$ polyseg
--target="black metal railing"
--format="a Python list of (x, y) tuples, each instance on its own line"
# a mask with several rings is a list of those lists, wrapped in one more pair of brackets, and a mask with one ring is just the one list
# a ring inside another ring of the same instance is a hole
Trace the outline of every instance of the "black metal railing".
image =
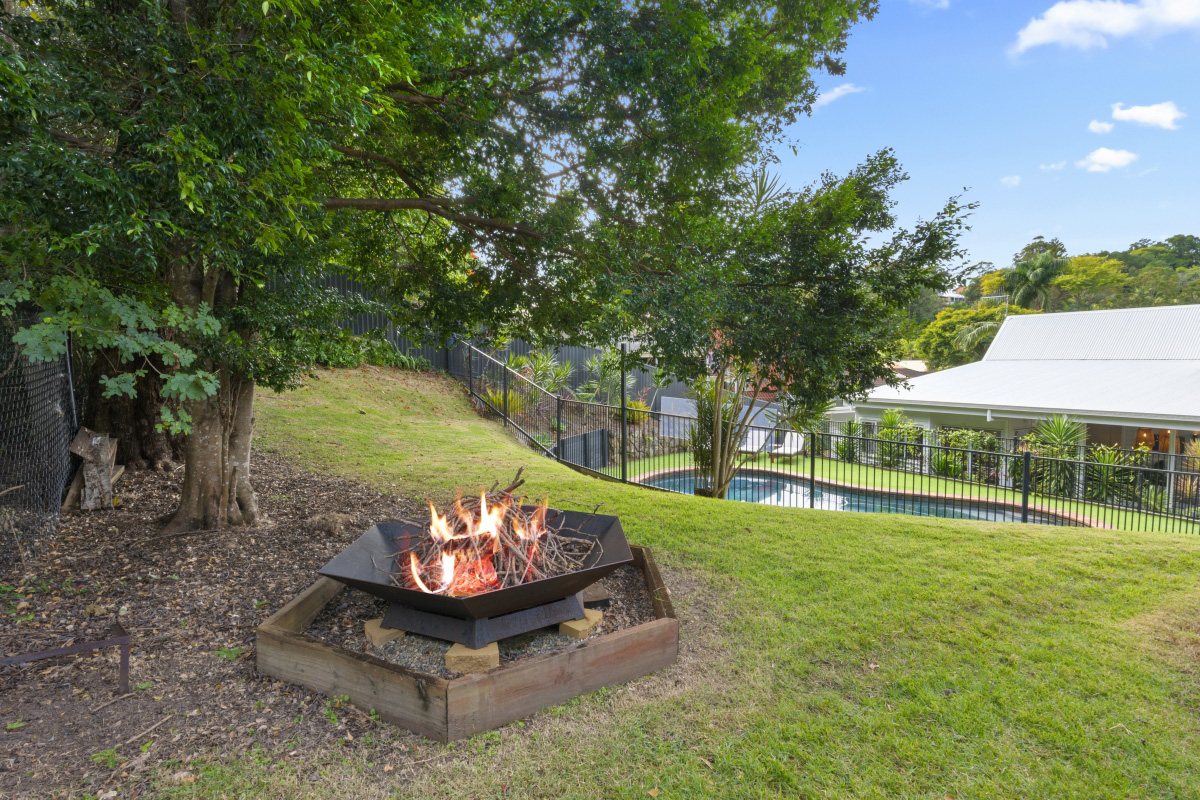
[(473, 346), (459, 342), (446, 357), (450, 373), (466, 384), (477, 409), (511, 427), (519, 438), (547, 457), (620, 481), (668, 491), (692, 494), (721, 494), (728, 499), (802, 508), (878, 512), (1054, 525), (1200, 533), (1200, 459), (1179, 455), (1155, 462), (1143, 451), (1053, 450), (997, 441), (979, 449), (941, 445), (934, 433), (919, 430), (872, 428), (869, 436), (837, 431), (827, 419), (810, 431), (753, 425), (736, 444), (738, 470), (724, 492), (712, 488), (705, 458), (706, 440), (698, 434), (696, 418), (631, 407), (623, 395), (620, 405), (579, 401), (564, 391), (550, 392)]

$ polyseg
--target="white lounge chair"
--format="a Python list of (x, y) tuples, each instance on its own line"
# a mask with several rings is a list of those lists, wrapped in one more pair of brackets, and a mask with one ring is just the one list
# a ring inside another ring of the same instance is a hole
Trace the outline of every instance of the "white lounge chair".
[(756, 454), (764, 452), (771, 437), (773, 432), (759, 429), (751, 429), (746, 435), (738, 451), (742, 453)]
[(780, 457), (792, 457), (802, 453), (804, 445), (804, 439), (803, 434), (796, 432), (789, 432), (785, 434), (783, 441), (772, 450), (769, 455), (771, 460)]

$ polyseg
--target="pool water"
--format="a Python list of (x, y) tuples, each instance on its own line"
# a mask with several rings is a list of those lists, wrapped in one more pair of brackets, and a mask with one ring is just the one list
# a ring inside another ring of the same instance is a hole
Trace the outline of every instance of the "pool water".
[[(1020, 512), (999, 504), (942, 498), (899, 495), (824, 488), (817, 485), (812, 507), (825, 510), (894, 513), (922, 516), (997, 521), (1020, 521)], [(791, 507), (810, 508), (808, 479), (754, 470), (742, 470), (737, 473), (728, 490), (727, 499)], [(637, 481), (645, 485), (687, 494), (695, 493), (695, 473), (691, 470), (675, 470)], [(1029, 522), (1052, 523), (1056, 521), (1042, 515), (1030, 513)]]

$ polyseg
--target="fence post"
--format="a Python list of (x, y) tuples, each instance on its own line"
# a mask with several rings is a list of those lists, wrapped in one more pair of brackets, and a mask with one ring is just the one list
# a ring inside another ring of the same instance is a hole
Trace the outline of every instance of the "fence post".
[(628, 421), (626, 381), (626, 369), (625, 365), (627, 350), (626, 344), (622, 343), (620, 349), (621, 357), (621, 373), (620, 377), (621, 385), (621, 482), (628, 482), (627, 459), (627, 425)]
[(474, 399), (475, 393), (473, 382), (473, 350), (469, 344), (470, 343), (463, 343), (467, 350), (467, 362), (468, 384), (470, 394), (473, 400)]
[(556, 426), (555, 453), (557, 460), (562, 461), (561, 445), (562, 433), (562, 396), (561, 391), (556, 394)]
[(1023, 454), (1022, 495), (1022, 500), (1021, 521), (1027, 524), (1029, 513), (1029, 495), (1030, 485), (1032, 456), (1030, 451), (1026, 450)]
[(502, 414), (504, 418), (506, 428), (509, 423), (509, 408), (508, 385), (508, 368), (502, 365)]
[(809, 504), (810, 508), (815, 508), (815, 480), (816, 440), (814, 432), (809, 430), (809, 457), (810, 464), (809, 487)]
[(445, 345), (444, 350), (445, 369), (448, 374), (452, 374), (450, 352), (451, 352), (449, 347)]

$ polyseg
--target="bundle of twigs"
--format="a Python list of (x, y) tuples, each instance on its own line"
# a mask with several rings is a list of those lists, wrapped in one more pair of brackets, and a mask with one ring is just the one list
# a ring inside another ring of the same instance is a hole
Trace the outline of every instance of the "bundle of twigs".
[(559, 512), (548, 509), (547, 501), (531, 510), (522, 507), (525, 497), (515, 495), (524, 482), (521, 468), (507, 487), (499, 489), (499, 482), (478, 496), (464, 499), (461, 494), (443, 517), (430, 503), (431, 521), (425, 528), (426, 536), (405, 552), (399, 553), (394, 578), (398, 585), (433, 593), (463, 596), (510, 587), (571, 572), (581, 568), (593, 548), (599, 546), (595, 539), (564, 528), (558, 521)]

